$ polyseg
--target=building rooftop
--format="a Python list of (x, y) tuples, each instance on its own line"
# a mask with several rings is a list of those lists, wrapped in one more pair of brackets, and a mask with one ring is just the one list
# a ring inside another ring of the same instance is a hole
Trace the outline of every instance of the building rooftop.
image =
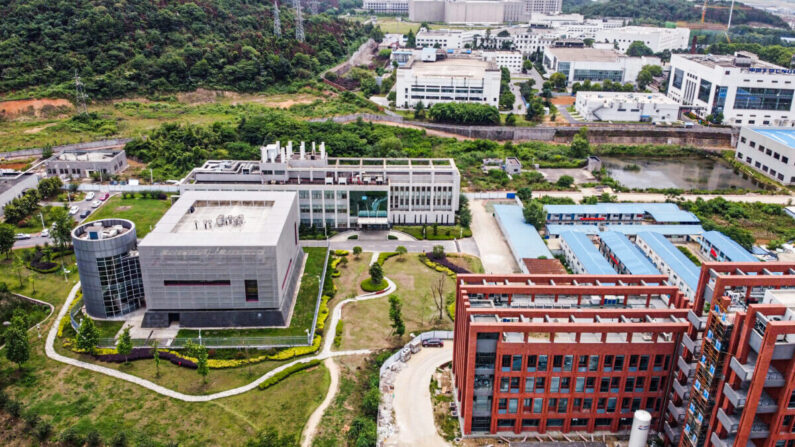
[[(704, 232), (703, 227), (699, 225), (688, 224), (684, 225), (671, 224), (653, 225), (619, 224), (607, 224), (603, 226), (605, 231), (612, 231), (621, 233), (625, 235), (635, 235), (644, 232), (652, 232), (670, 236), (699, 235)], [(600, 225), (594, 224), (576, 224), (572, 225), (558, 224), (549, 224), (545, 227), (548, 235), (559, 235), (564, 232), (578, 232), (593, 235), (600, 233)]]
[(738, 55), (688, 54), (678, 54), (676, 55), (711, 68), (718, 67), (747, 69), (752, 68), (779, 69), (784, 69), (783, 67), (764, 61), (760, 60), (757, 55), (747, 52), (738, 52)]
[(444, 78), (457, 77), (461, 77), (477, 79), (484, 78), (486, 71), (499, 71), (494, 63), (471, 57), (449, 57), (444, 59), (431, 62), (424, 62), (416, 60), (398, 69), (411, 69), (414, 76), (421, 77), (440, 77)]
[(705, 231), (702, 236), (705, 240), (709, 242), (711, 246), (715, 247), (723, 253), (729, 262), (758, 262), (758, 259), (755, 257), (736, 242), (719, 231)]
[(615, 257), (613, 260), (617, 264), (623, 264), (629, 273), (635, 275), (655, 275), (659, 273), (655, 267), (641, 251), (621, 233), (608, 231), (599, 234), (600, 239), (604, 245), (608, 247)]
[(134, 227), (134, 223), (128, 220), (112, 218), (114, 219), (103, 219), (90, 222), (78, 226), (71, 232), (74, 238), (85, 240), (107, 240), (121, 235), (131, 231)]
[(682, 210), (675, 204), (671, 203), (599, 203), (592, 205), (545, 205), (544, 207), (548, 214), (594, 215), (639, 214), (649, 214), (656, 222), (667, 223), (700, 223), (699, 219), (691, 212)]
[(597, 249), (589, 238), (584, 233), (568, 232), (563, 232), (561, 237), (571, 249), (574, 255), (583, 266), (585, 271), (589, 274), (595, 274), (614, 275), (617, 273)]
[(795, 129), (789, 128), (784, 129), (768, 128), (751, 128), (751, 131), (776, 141), (790, 148), (795, 148)]
[(643, 93), (621, 92), (614, 92), (578, 91), (576, 95), (577, 99), (582, 98), (589, 100), (595, 100), (602, 99), (606, 102), (611, 101), (622, 101), (638, 103), (657, 104), (666, 104), (677, 105), (679, 103), (661, 93)]
[(693, 290), (697, 290), (700, 273), (700, 269), (691, 261), (675, 246), (666, 238), (662, 234), (650, 232), (643, 232), (638, 234), (657, 255)]
[(297, 197), (295, 192), (253, 191), (189, 191), (181, 193), (179, 200), (171, 207), (156, 225), (154, 229), (141, 241), (140, 246), (252, 246), (275, 245), (285, 228), (288, 217)]
[(10, 189), (19, 183), (30, 178), (31, 176), (36, 177), (36, 174), (29, 172), (21, 172), (13, 170), (2, 169), (0, 172), (0, 193), (4, 193), (6, 191)]
[(568, 274), (562, 263), (557, 259), (545, 259), (523, 258), (522, 262), (525, 266), (530, 274)]
[(615, 62), (626, 56), (612, 49), (579, 48), (561, 47), (549, 47), (546, 51), (552, 54), (560, 60), (565, 61), (603, 62)]
[(495, 214), (500, 222), (511, 247), (515, 251), (514, 255), (519, 259), (526, 258), (539, 258), (543, 256), (550, 260), (554, 257), (535, 228), (532, 225), (525, 223), (522, 208), (516, 205), (494, 205)]
[(95, 162), (110, 161), (122, 151), (118, 150), (104, 151), (100, 150), (98, 151), (66, 151), (56, 154), (53, 158), (59, 161), (86, 161)]

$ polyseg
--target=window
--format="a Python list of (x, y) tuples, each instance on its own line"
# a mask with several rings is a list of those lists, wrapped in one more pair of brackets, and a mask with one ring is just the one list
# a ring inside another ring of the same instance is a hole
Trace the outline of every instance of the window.
[(705, 102), (709, 102), (709, 99), (711, 91), (712, 85), (709, 81), (702, 79), (699, 86), (698, 95), (698, 100)]
[(526, 368), (527, 372), (534, 372), (536, 371), (537, 363), (537, 356), (535, 355), (531, 355), (527, 356), (527, 366)]
[(543, 412), (543, 398), (534, 398), (533, 401), (533, 413), (534, 413), (538, 414)]
[(560, 398), (558, 402), (557, 412), (560, 413), (564, 413), (567, 411), (568, 403), (568, 399), (566, 398)]
[(593, 372), (598, 370), (599, 360), (599, 356), (597, 355), (592, 355), (590, 356), (589, 365), (589, 371)]
[(538, 393), (543, 393), (545, 388), (545, 378), (543, 377), (537, 377), (536, 379), (535, 388), (535, 392)]
[(582, 410), (585, 411), (589, 411), (592, 409), (593, 403), (593, 399), (591, 398), (584, 398), (583, 401)]
[(540, 355), (538, 358), (538, 371), (545, 371), (547, 370), (548, 356), (546, 355)]
[(519, 393), (520, 379), (519, 377), (511, 377), (510, 382), (510, 392), (514, 394), (515, 394)]
[(562, 419), (557, 418), (553, 419), (548, 419), (547, 422), (547, 427), (562, 427), (563, 425), (564, 420)]
[(500, 398), (498, 401), (498, 413), (501, 414), (506, 414), (507, 412), (507, 399), (505, 398)]
[(504, 377), (500, 379), (500, 392), (508, 392), (509, 390), (509, 378), (505, 377)]
[(578, 361), (578, 371), (583, 372), (587, 371), (588, 363), (588, 356), (582, 355), (580, 355)]
[(590, 393), (594, 392), (595, 384), (595, 378), (593, 377), (590, 377), (586, 378), (586, 392)]
[(585, 378), (581, 377), (577, 377), (576, 379), (575, 388), (575, 392), (584, 392)]
[(791, 108), (794, 90), (790, 89), (758, 88), (738, 87), (735, 97), (734, 108), (748, 110), (782, 110), (787, 111)]
[(643, 377), (637, 377), (636, 382), (636, 386), (635, 391), (638, 392), (643, 392), (645, 387), (645, 378)]
[(538, 427), (540, 424), (540, 419), (522, 419), (522, 426), (523, 428), (528, 427)]
[(658, 377), (652, 377), (650, 380), (649, 391), (651, 392), (655, 392), (659, 390), (660, 382), (660, 378)]
[(513, 398), (515, 399), (509, 399), (508, 410), (509, 413), (514, 414), (518, 412), (518, 399)]
[(637, 371), (638, 362), (639, 360), (639, 356), (637, 355), (631, 355), (630, 358), (629, 364), (628, 371)]
[(626, 392), (632, 392), (634, 389), (635, 378), (633, 377), (627, 377), (624, 390)]
[(683, 81), (684, 75), (684, 74), (683, 70), (679, 69), (675, 69), (672, 84), (672, 86), (676, 88), (677, 89), (681, 89)]
[(588, 419), (580, 418), (574, 418), (570, 421), (572, 426), (583, 427), (588, 425)]
[(513, 354), (512, 359), (511, 371), (521, 371), (522, 357), (521, 355), (514, 355)]
[(501, 371), (506, 372), (510, 371), (511, 363), (511, 356), (509, 355), (502, 355)]
[(615, 361), (613, 367), (614, 371), (622, 371), (623, 369), (624, 362), (625, 358), (623, 355), (619, 355), (615, 356)]
[(561, 380), (561, 392), (564, 393), (569, 393), (570, 391), (570, 384), (571, 378), (569, 377), (563, 377)]
[(607, 392), (609, 391), (610, 379), (606, 377), (605, 377), (601, 379), (600, 387), (599, 391), (602, 392)]
[(561, 371), (563, 363), (563, 356), (559, 355), (557, 355), (553, 357), (553, 371), (557, 372)]
[(616, 408), (617, 398), (613, 397), (612, 398), (608, 398), (607, 405), (607, 413), (611, 413), (615, 412)]
[(508, 429), (512, 429), (515, 425), (515, 420), (511, 419), (498, 419), (498, 423), (497, 424), (498, 428)]
[(603, 367), (605, 372), (611, 372), (613, 367), (613, 356), (611, 355), (606, 355), (605, 358), (604, 363), (604, 367)]
[(557, 393), (559, 392), (560, 384), (560, 377), (552, 377), (550, 383), (550, 393)]
[(664, 357), (662, 354), (655, 356), (654, 361), (653, 370), (656, 371), (661, 371)]
[(648, 355), (644, 355), (640, 357), (639, 371), (647, 371), (648, 369), (649, 357)]
[(257, 280), (245, 280), (245, 300), (248, 302), (253, 302), (258, 301), (258, 285)]
[(568, 372), (572, 371), (572, 368), (574, 360), (574, 356), (572, 355), (567, 355), (564, 357), (564, 361), (563, 370)]

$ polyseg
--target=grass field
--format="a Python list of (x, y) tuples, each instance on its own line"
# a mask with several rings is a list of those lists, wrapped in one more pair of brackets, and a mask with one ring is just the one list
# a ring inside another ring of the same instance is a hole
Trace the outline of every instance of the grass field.
[(156, 224), (169, 208), (171, 203), (169, 199), (163, 200), (153, 199), (137, 197), (132, 199), (128, 198), (123, 198), (119, 195), (115, 195), (108, 199), (106, 203), (99, 208), (85, 220), (88, 222), (108, 218), (118, 218), (131, 220), (135, 223), (137, 236), (139, 239), (144, 237)]
[[(39, 299), (57, 306), (63, 303), (71, 287), (79, 280), (74, 255), (68, 255), (63, 258), (65, 266), (69, 273), (65, 279), (62, 271), (46, 274), (36, 272), (23, 267), (19, 272), (14, 270), (12, 258), (0, 257), (0, 280), (7, 284), (10, 291)], [(52, 262), (61, 263), (61, 257), (57, 257)], [(14, 250), (13, 254), (20, 255), (22, 250)]]
[(120, 331), (125, 322), (121, 321), (110, 321), (94, 320), (96, 326), (99, 331), (99, 338), (114, 338), (116, 334)]
[(432, 225), (428, 225), (424, 227), (419, 225), (414, 225), (410, 226), (394, 226), (393, 229), (406, 233), (420, 240), (424, 239), (431, 240), (450, 240), (462, 237), (471, 237), (473, 232), (468, 228), (463, 228), (458, 225), (453, 225), (449, 226), (443, 225), (439, 225), (436, 230), (436, 234), (434, 234), (434, 229)]
[(361, 356), (347, 356), (334, 359), (340, 370), (339, 389), (332, 402), (325, 412), (318, 427), (318, 431), (312, 445), (316, 447), (333, 447), (345, 445), (345, 433), (355, 417), (360, 416), (360, 409), (364, 395), (367, 390), (367, 378), (371, 368), (367, 357)]

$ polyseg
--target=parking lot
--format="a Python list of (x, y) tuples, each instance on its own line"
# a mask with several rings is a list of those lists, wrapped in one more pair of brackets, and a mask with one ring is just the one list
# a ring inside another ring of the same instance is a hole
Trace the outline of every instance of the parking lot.
[[(96, 198), (89, 200), (73, 201), (66, 205), (71, 206), (76, 206), (78, 209), (77, 213), (72, 215), (76, 222), (80, 222), (86, 219), (89, 219), (91, 215), (97, 208), (92, 208), (92, 203)], [(26, 248), (33, 247), (47, 243), (54, 243), (50, 237), (43, 237), (38, 233), (33, 233), (29, 239), (21, 239), (16, 241), (13, 248)], [(43, 202), (42, 206), (63, 206), (63, 202)], [(90, 213), (84, 217), (80, 217), (87, 211)], [(106, 202), (101, 202), (100, 206)], [(47, 221), (48, 226), (51, 224)]]

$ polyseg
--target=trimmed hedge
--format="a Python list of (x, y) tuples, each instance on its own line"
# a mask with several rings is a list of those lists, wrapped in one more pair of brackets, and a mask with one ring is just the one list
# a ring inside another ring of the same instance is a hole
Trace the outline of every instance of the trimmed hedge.
[(381, 252), (378, 257), (377, 260), (378, 263), (383, 266), (384, 262), (388, 259), (397, 255), (399, 254), (396, 252)]
[(293, 374), (300, 371), (319, 365), (321, 361), (318, 359), (313, 359), (307, 362), (298, 363), (282, 370), (267, 379), (258, 386), (260, 390), (264, 390), (278, 383)]
[(454, 279), (456, 278), (456, 273), (450, 269), (444, 266), (434, 262), (428, 259), (424, 254), (420, 254), (419, 257), (421, 262), (427, 266), (439, 272), (447, 274), (450, 277)]
[(361, 282), (360, 286), (364, 291), (369, 292), (378, 292), (384, 290), (389, 286), (386, 280), (382, 280), (381, 283), (376, 285), (372, 284), (371, 280), (372, 279), (368, 278)]
[(329, 314), (328, 302), (330, 299), (330, 297), (326, 295), (322, 295), (321, 301), (318, 312), (317, 322), (315, 332), (317, 335), (322, 336), (325, 324)]
[(70, 316), (71, 313), (81, 300), (83, 294), (82, 289), (77, 292), (73, 301), (68, 311), (60, 321), (59, 326), (57, 333), (58, 338), (63, 337), (63, 333), (67, 325), (71, 325), (71, 321)]
[(334, 250), (333, 254), (336, 256), (346, 256), (350, 253), (349, 252), (348, 250), (338, 249), (336, 250)]
[(335, 329), (335, 334), (333, 342), (334, 347), (339, 348), (341, 344), (343, 332), (343, 320), (339, 320), (337, 326)]
[(447, 259), (445, 255), (439, 257), (435, 257), (431, 252), (430, 254), (426, 253), (426, 257), (432, 262), (440, 265), (456, 273), (465, 274), (471, 273), (470, 271), (453, 263)]

